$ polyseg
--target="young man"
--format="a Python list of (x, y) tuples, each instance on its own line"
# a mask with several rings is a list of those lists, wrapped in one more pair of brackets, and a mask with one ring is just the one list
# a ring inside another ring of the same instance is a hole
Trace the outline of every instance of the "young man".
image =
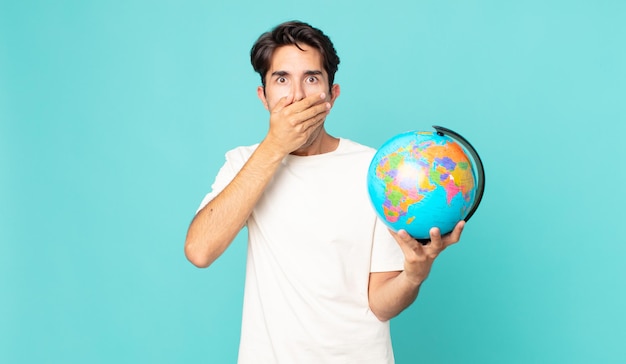
[(404, 231), (391, 232), (377, 219), (368, 199), (365, 180), (368, 167), (375, 150), (346, 139), (333, 137), (326, 132), (324, 122), (340, 93), (340, 86), (332, 82), (340, 61), (329, 38), (319, 30), (301, 22), (287, 22), (258, 38), (251, 52), (252, 65), (261, 77), (262, 85), (257, 88), (258, 97), (270, 114), (269, 129), (264, 139), (258, 144), (229, 151), (209, 194), (205, 197), (188, 231), (185, 247), (186, 257), (197, 267), (207, 267), (224, 252), (243, 226), (249, 227), (248, 252), (239, 363), (394, 363), (388, 320), (397, 315), (415, 300), (422, 282), (427, 278), (434, 259), (443, 249), (459, 240), (463, 226), (461, 221), (450, 235), (441, 237), (437, 229), (431, 229), (431, 242), (423, 247)]

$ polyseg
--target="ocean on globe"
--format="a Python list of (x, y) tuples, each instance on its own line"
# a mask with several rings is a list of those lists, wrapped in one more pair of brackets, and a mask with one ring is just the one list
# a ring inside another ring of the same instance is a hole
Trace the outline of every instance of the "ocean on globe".
[(367, 177), (368, 192), (376, 213), (386, 225), (395, 231), (405, 229), (412, 237), (422, 241), (429, 239), (429, 232), (432, 227), (438, 227), (443, 235), (450, 232), (460, 220), (467, 220), (476, 209), (484, 191), (484, 174), (481, 161), (474, 149), (464, 138), (448, 129), (435, 126), (436, 132), (412, 131), (396, 135), (384, 143), (375, 154), (370, 164)]

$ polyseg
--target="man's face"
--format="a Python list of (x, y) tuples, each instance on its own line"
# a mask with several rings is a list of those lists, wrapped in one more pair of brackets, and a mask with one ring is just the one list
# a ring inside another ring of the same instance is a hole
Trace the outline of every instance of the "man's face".
[(293, 44), (277, 48), (274, 52), (269, 70), (265, 76), (265, 88), (259, 86), (258, 95), (267, 109), (271, 110), (282, 97), (293, 95), (295, 102), (313, 94), (326, 93), (326, 98), (332, 105), (339, 92), (338, 85), (332, 85), (332, 93), (329, 89), (328, 76), (323, 67), (321, 54), (316, 49), (304, 44), (300, 44), (301, 50)]

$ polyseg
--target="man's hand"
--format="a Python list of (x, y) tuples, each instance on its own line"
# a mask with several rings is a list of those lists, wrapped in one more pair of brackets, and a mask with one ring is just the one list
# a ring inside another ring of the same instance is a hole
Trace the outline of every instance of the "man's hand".
[(447, 247), (459, 241), (465, 222), (461, 220), (452, 232), (442, 237), (438, 228), (431, 228), (430, 233), (431, 241), (427, 245), (423, 245), (411, 237), (405, 230), (401, 230), (397, 233), (390, 231), (402, 250), (405, 256), (404, 271), (386, 272), (376, 272), (370, 273), (368, 297), (370, 308), (379, 320), (386, 321), (396, 316), (411, 304), (416, 299), (422, 283), (428, 276), (435, 258)]
[(442, 237), (438, 228), (432, 228), (430, 231), (430, 237), (431, 241), (425, 245), (420, 244), (417, 240), (413, 239), (405, 230), (401, 230), (396, 233), (390, 230), (391, 233), (400, 246), (405, 256), (405, 261), (404, 266), (406, 278), (416, 285), (420, 285), (428, 276), (435, 258), (447, 247), (458, 242), (465, 224), (465, 221), (460, 221), (451, 233)]
[(332, 105), (328, 102), (326, 92), (309, 96), (301, 100), (294, 102), (294, 98), (293, 94), (281, 98), (275, 106), (270, 111), (270, 126), (266, 141), (282, 152), (286, 155), (298, 149), (308, 141), (311, 135), (324, 121)]

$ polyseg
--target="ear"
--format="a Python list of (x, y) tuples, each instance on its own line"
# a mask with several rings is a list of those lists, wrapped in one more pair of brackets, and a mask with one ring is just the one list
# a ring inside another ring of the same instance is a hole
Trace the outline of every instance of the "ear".
[(331, 97), (330, 101), (331, 107), (335, 105), (334, 104), (335, 100), (339, 97), (340, 93), (340, 88), (339, 84), (333, 84), (331, 88)]
[(269, 111), (269, 107), (267, 101), (265, 93), (264, 86), (258, 86), (257, 91), (257, 95), (258, 97), (261, 101), (266, 109), (267, 110)]

